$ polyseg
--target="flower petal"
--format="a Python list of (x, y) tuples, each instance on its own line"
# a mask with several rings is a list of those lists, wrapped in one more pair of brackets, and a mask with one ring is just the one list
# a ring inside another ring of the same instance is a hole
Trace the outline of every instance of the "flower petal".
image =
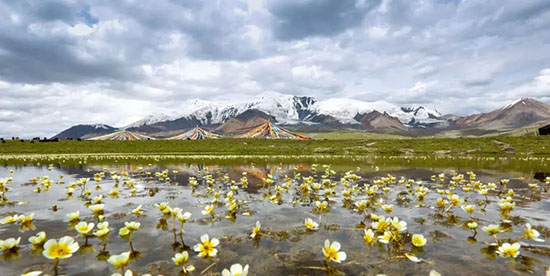
[(243, 269), (241, 264), (236, 263), (238, 264), (233, 264), (230, 268), (231, 273), (233, 274), (237, 274), (237, 273), (241, 274)]
[(338, 252), (337, 255), (338, 255), (338, 259), (341, 261), (345, 261), (347, 257), (347, 256), (345, 252)]
[(405, 255), (410, 261), (418, 263), (418, 262), (422, 262), (420, 261), (422, 260), (414, 255), (407, 253), (405, 253)]
[(339, 251), (341, 247), (340, 243), (336, 241), (334, 241), (333, 243), (332, 241), (331, 248), (332, 248), (337, 251)]
[(213, 238), (211, 241), (212, 245), (215, 246), (219, 245), (219, 240), (217, 238)]

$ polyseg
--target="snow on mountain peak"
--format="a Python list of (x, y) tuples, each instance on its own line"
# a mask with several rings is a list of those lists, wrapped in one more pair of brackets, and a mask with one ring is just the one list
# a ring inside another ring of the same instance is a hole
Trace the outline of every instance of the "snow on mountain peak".
[(167, 121), (174, 120), (181, 117), (181, 114), (180, 114), (176, 112), (172, 112), (171, 114), (159, 113), (155, 113), (151, 114), (140, 120), (129, 125), (123, 127), (122, 129), (126, 129), (136, 127), (142, 127), (140, 126), (155, 124), (155, 123)]
[(109, 127), (108, 127), (104, 124), (95, 124), (91, 126), (94, 127), (96, 129), (109, 129)]
[(186, 117), (194, 117), (204, 124), (219, 124), (225, 122), (226, 120), (250, 109), (256, 109), (275, 117), (281, 123), (288, 124), (299, 123), (303, 110), (313, 110), (312, 106), (315, 104), (315, 99), (307, 97), (299, 97), (287, 94), (284, 94), (272, 91), (268, 91), (257, 95), (248, 100), (231, 102), (225, 101), (208, 101), (196, 99), (189, 102), (181, 114)]
[(280, 124), (296, 124), (302, 122), (306, 122), (317, 114), (331, 116), (345, 124), (354, 124), (359, 123), (353, 118), (359, 113), (363, 114), (375, 111), (388, 114), (399, 119), (403, 124), (410, 125), (437, 122), (441, 114), (434, 110), (428, 109), (422, 106), (403, 108), (393, 104), (383, 101), (368, 102), (354, 99), (342, 98), (332, 98), (322, 101), (317, 101), (314, 97), (298, 96), (271, 91), (267, 91), (245, 100), (237, 101), (210, 101), (197, 99), (187, 101), (179, 111), (170, 115), (162, 114), (154, 114), (147, 117), (126, 127), (138, 127), (164, 121), (177, 119), (182, 117), (199, 120), (203, 125), (220, 124), (250, 109), (256, 109), (276, 118)]
[(502, 109), (508, 109), (515, 106), (519, 104), (525, 105), (529, 105), (530, 103), (537, 102), (537, 101), (532, 98), (527, 97), (524, 97), (520, 98), (511, 103), (508, 104), (501, 108)]
[(368, 113), (375, 110), (384, 113), (384, 112), (391, 114), (400, 109), (399, 107), (384, 101), (367, 102), (359, 100), (343, 98), (330, 98), (319, 103), (318, 110), (319, 114), (329, 115), (344, 123), (358, 123), (354, 118), (358, 113)]

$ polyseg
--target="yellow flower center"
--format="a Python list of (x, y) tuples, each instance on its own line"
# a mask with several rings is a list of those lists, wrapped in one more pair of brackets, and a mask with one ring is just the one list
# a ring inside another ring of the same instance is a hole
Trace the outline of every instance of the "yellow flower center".
[(514, 248), (508, 248), (504, 250), (503, 249), (503, 254), (507, 257), (514, 258), (516, 255), (517, 250)]
[(325, 249), (325, 256), (330, 260), (337, 260), (338, 258), (338, 253), (334, 248), (330, 247), (326, 248)]
[(201, 250), (204, 255), (209, 255), (211, 254), (213, 250), (213, 246), (212, 242), (209, 241), (205, 241), (201, 246)]
[(372, 236), (368, 235), (365, 234), (364, 237), (364, 241), (368, 243), (371, 243), (372, 241)]
[(68, 244), (63, 243), (59, 243), (61, 244), (54, 245), (49, 248), (48, 249), (48, 255), (53, 258), (64, 258), (68, 256), (71, 252), (69, 247)]
[(412, 243), (416, 246), (420, 246), (424, 245), (424, 242), (421, 237), (415, 236), (414, 238), (413, 236)]

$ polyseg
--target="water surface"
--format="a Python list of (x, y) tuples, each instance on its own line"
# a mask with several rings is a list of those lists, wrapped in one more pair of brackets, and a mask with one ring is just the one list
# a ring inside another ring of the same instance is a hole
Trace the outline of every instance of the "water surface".
[[(0, 239), (22, 237), (19, 251), (1, 254), (0, 275), (18, 275), (35, 269), (53, 274), (53, 261), (47, 259), (28, 242), (28, 237), (45, 230), (48, 239), (68, 235), (74, 237), (82, 247), (72, 258), (61, 260), (58, 269), (61, 275), (109, 275), (117, 271), (106, 260), (108, 256), (130, 250), (129, 243), (117, 234), (126, 221), (139, 221), (142, 227), (134, 234), (133, 247), (136, 251), (128, 267), (136, 274), (177, 275), (182, 268), (174, 266), (171, 259), (176, 252), (189, 251), (190, 261), (196, 268), (195, 275), (221, 272), (235, 263), (249, 264), (251, 275), (374, 275), (381, 273), (388, 275), (427, 275), (432, 269), (444, 275), (542, 275), (550, 264), (549, 217), (550, 203), (544, 171), (513, 170), (513, 166), (504, 166), (500, 169), (493, 166), (475, 167), (476, 181), (497, 183), (497, 188), (486, 197), (474, 191), (467, 192), (461, 188), (470, 183), (467, 173), (472, 167), (451, 164), (436, 167), (412, 165), (408, 162), (365, 162), (326, 163), (313, 166), (311, 162), (282, 163), (262, 161), (255, 162), (229, 161), (221, 165), (206, 161), (189, 162), (125, 162), (85, 162), (67, 164), (59, 161), (43, 164), (26, 165), (6, 163), (0, 170), (0, 177), (13, 177), (6, 195), (10, 203), (0, 205), (0, 218), (14, 214), (35, 214), (33, 227), (21, 230), (19, 224), (0, 225)], [(66, 214), (79, 210), (81, 221), (99, 222), (87, 207), (92, 197), (104, 195), (105, 218), (110, 224), (111, 232), (106, 243), (94, 237), (89, 237), (87, 243), (70, 225)], [(401, 246), (363, 242), (363, 228), (371, 225), (371, 214), (396, 217), (408, 223)], [(520, 256), (514, 259), (502, 258), (495, 253), (494, 238), (483, 232), (480, 227), (497, 223), (508, 232), (498, 234), (500, 243), (513, 240), (522, 235), (525, 222), (539, 229), (545, 242), (523, 240)], [(464, 225), (472, 218), (458, 206), (446, 211), (436, 206), (436, 200), (441, 197), (437, 190), (449, 189), (477, 208), (473, 218), (480, 224), (476, 235)], [(165, 219), (154, 204), (168, 202), (171, 208), (178, 207), (193, 215), (184, 226), (185, 232), (181, 235), (172, 231), (172, 218)], [(205, 233), (220, 240), (218, 257), (202, 260), (192, 248)], [(324, 262), (321, 250), (325, 239), (339, 241), (348, 258), (341, 263)], [(501, 188), (500, 179), (511, 179), (505, 190), (513, 189), (515, 208), (509, 215), (503, 215), (498, 206)], [(228, 214), (224, 198), (230, 189), (233, 180), (238, 188), (234, 195), (239, 201), (239, 209), (234, 216)], [(82, 196), (78, 186), (72, 196), (67, 196), (65, 189), (80, 178), (91, 178), (86, 187), (92, 191), (90, 196)], [(319, 184), (326, 178), (328, 183), (305, 197), (299, 187), (309, 175)], [(212, 201), (214, 194), (208, 194), (208, 187), (221, 194), (215, 207), (216, 217), (201, 214), (204, 206)], [(411, 246), (410, 234), (422, 234), (428, 241), (422, 249)], [(304, 226), (305, 217), (320, 223), (319, 231), (307, 231)], [(316, 209), (314, 201), (329, 199), (329, 211), (320, 213)], [(263, 225), (259, 240), (248, 237), (257, 220)], [(466, 182), (449, 187), (453, 171), (457, 174), (465, 174)], [(348, 181), (347, 188), (340, 179), (349, 171), (362, 179)], [(361, 200), (369, 201), (369, 207), (363, 211), (355, 211), (354, 203)], [(424, 200), (419, 200), (414, 191), (419, 187), (429, 188)], [(365, 185), (380, 186), (378, 192), (369, 197), (364, 190)], [(376, 205), (380, 201), (394, 206), (389, 214)], [(144, 214), (137, 217), (129, 212), (141, 203)], [(404, 258), (404, 253), (413, 254), (424, 261), (416, 263)], [(345, 199), (342, 192), (356, 185), (352, 198)], [(47, 190), (40, 180), (46, 176), (54, 183)], [(189, 176), (199, 180), (196, 189), (189, 186)], [(98, 182), (94, 182), (94, 174), (103, 172), (106, 176)], [(397, 181), (375, 182), (389, 175), (395, 177)], [(243, 188), (240, 181), (244, 171), (249, 185)], [(204, 179), (209, 174), (216, 182), (209, 187)], [(408, 186), (398, 182), (402, 177), (413, 182)], [(265, 186), (264, 180), (270, 175), (275, 182)], [(108, 195), (114, 189), (119, 189), (118, 198)], [(273, 199), (278, 187), (282, 190), (280, 198)], [(325, 197), (325, 192), (331, 185), (334, 192)], [(530, 190), (527, 183), (537, 183), (538, 187)], [(135, 182), (135, 192), (125, 183)], [(443, 181), (433, 175), (445, 174)], [(113, 179), (112, 175), (120, 176), (119, 182)], [(389, 192), (383, 192), (382, 187), (390, 187)], [(159, 176), (165, 170), (167, 176)], [(56, 204), (57, 212), (51, 209)], [(30, 182), (36, 177), (37, 183)]]

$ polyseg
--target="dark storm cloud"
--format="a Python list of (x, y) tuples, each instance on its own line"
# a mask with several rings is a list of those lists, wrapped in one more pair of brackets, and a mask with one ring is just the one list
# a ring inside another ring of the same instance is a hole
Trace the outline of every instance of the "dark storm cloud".
[(97, 23), (99, 20), (90, 13), (90, 6), (82, 2), (67, 3), (62, 1), (47, 0), (37, 1), (15, 0), (10, 0), (5, 2), (6, 6), (10, 7), (14, 10), (19, 11), (25, 11), (26, 15), (40, 22), (61, 21), (70, 24), (80, 21), (84, 21), (89, 25)]
[[(6, 81), (18, 83), (24, 83), (79, 82), (94, 81), (100, 79), (135, 79), (137, 74), (122, 61), (116, 61), (108, 56), (84, 59), (78, 53), (85, 51), (81, 38), (69, 35), (65, 32), (53, 32), (52, 29), (69, 28), (79, 23), (90, 25), (97, 23), (98, 19), (91, 15), (89, 5), (71, 5), (57, 1), (10, 1), (4, 7), (0, 6), (0, 13), (3, 17), (0, 27), (0, 78)], [(9, 22), (11, 16), (17, 16), (17, 22)]]
[[(243, 36), (245, 22), (228, 12), (232, 8), (246, 9), (246, 3), (229, 6), (216, 6), (213, 1), (172, 1), (168, 2), (148, 1), (131, 2), (117, 1), (87, 1), (76, 4), (68, 4), (62, 1), (14, 1), (0, 6), (0, 14), (4, 19), (0, 23), (9, 23), (10, 13), (17, 14), (19, 20), (18, 24), (0, 24), (0, 76), (7, 81), (24, 83), (79, 82), (102, 80), (132, 81), (141, 76), (133, 67), (142, 64), (161, 64), (172, 61), (176, 55), (187, 55), (194, 58), (220, 60), (250, 60), (258, 57), (263, 50), (251, 44), (249, 38)], [(60, 31), (81, 23), (93, 28), (94, 24), (103, 23), (93, 11), (105, 14), (104, 20), (119, 20), (125, 29), (124, 33), (99, 37), (74, 36)], [(173, 34), (182, 34), (186, 49), (166, 49), (162, 47), (169, 43)], [(114, 52), (92, 49), (96, 46), (94, 42), (109, 43), (109, 48)], [(32, 28), (40, 28), (33, 33)]]
[(8, 33), (4, 33), (0, 35), (0, 48), (10, 53), (6, 55), (0, 55), (0, 75), (3, 79), (11, 82), (28, 83), (73, 82), (78, 82), (91, 81), (104, 78), (123, 79), (129, 80), (138, 77), (131, 71), (122, 64), (106, 60), (94, 60), (88, 61), (82, 60), (75, 55), (73, 47), (77, 47), (72, 40), (67, 39), (53, 38), (46, 37), (42, 38), (18, 37), (14, 35), (12, 36)]
[(33, 7), (29, 5), (31, 9), (34, 10), (33, 14), (39, 19), (43, 21), (50, 21), (59, 20), (67, 22), (72, 22), (75, 20), (76, 16), (74, 8), (66, 4), (61, 2), (49, 1), (40, 1), (37, 5)]
[(83, 18), (87, 25), (91, 25), (95, 24), (99, 22), (98, 18), (97, 18), (90, 14), (90, 7), (88, 6), (80, 10), (80, 12), (76, 15), (78, 16), (82, 18)]
[(492, 81), (492, 79), (479, 79), (475, 80), (466, 80), (462, 81), (462, 84), (465, 86), (469, 87), (484, 86), (489, 85)]
[[(138, 3), (118, 2), (112, 5), (113, 10), (134, 21), (148, 34), (157, 33), (167, 36), (173, 33), (179, 33), (185, 35), (192, 40), (187, 45), (186, 54), (194, 58), (220, 60), (249, 60), (259, 57), (261, 50), (254, 47), (249, 39), (243, 36), (247, 24), (264, 24), (266, 20), (260, 17), (248, 16), (246, 18), (235, 14), (235, 10), (247, 11), (247, 2), (233, 1), (207, 1), (199, 0), (177, 1), (152, 1), (146, 0)], [(149, 38), (143, 36), (143, 40)]]
[(369, 9), (377, 5), (379, 1), (369, 1), (360, 5), (354, 0), (301, 0), (293, 1), (286, 0), (282, 1), (275, 1), (270, 8), (270, 12), (275, 16), (276, 20), (274, 27), (274, 32), (277, 38), (284, 40), (293, 40), (305, 38), (311, 36), (331, 36), (337, 34), (360, 24)]

